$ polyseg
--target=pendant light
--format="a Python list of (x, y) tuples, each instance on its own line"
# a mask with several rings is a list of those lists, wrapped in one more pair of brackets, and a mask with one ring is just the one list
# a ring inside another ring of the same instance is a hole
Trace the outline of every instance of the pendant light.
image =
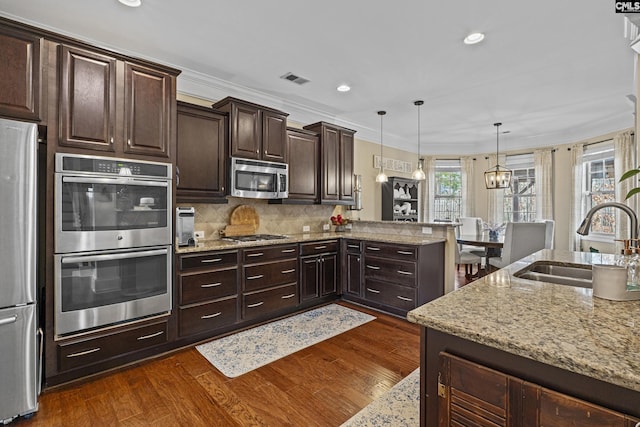
[(417, 106), (418, 114), (418, 129), (417, 133), (418, 147), (418, 158), (416, 170), (412, 174), (412, 179), (417, 180), (426, 180), (426, 175), (423, 169), (423, 162), (420, 156), (420, 107), (425, 103), (421, 99), (413, 102)]
[(510, 185), (512, 171), (499, 165), (499, 128), (503, 123), (493, 123), (496, 128), (496, 166), (485, 172), (485, 184), (487, 189), (501, 189), (508, 188)]
[(386, 111), (378, 111), (377, 113), (380, 117), (380, 168), (377, 176), (376, 177), (376, 182), (380, 183), (387, 182), (389, 177), (384, 173), (383, 150), (383, 117), (386, 113)]

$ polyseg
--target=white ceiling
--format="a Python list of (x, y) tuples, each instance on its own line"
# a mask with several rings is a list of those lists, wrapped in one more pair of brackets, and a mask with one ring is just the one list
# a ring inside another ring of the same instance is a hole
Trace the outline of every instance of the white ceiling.
[[(569, 143), (634, 126), (634, 105), (626, 96), (636, 94), (634, 79), (634, 53), (624, 35), (623, 15), (614, 13), (614, 2), (602, 0), (540, 0), (534, 1), (464, 0), (453, 2), (426, 0), (377, 1), (363, 0), (251, 0), (229, 1), (195, 0), (143, 0), (143, 6), (133, 10), (113, 0), (0, 0), (0, 15), (92, 42), (127, 54), (152, 60), (184, 70), (178, 80), (178, 91), (215, 100), (230, 95), (289, 111), (291, 120), (302, 123), (325, 120), (358, 130), (358, 137), (379, 143), (380, 119), (376, 112), (384, 109), (384, 144), (417, 152), (417, 111), (412, 101), (423, 98), (421, 144), (423, 154), (471, 154), (495, 151), (495, 121), (503, 122), (502, 131), (510, 131), (500, 138), (500, 151)], [(469, 47), (461, 41), (472, 30), (486, 33), (485, 42)], [(311, 81), (301, 86), (278, 78), (289, 71)], [(334, 89), (343, 82), (353, 86), (349, 93), (339, 93)]]

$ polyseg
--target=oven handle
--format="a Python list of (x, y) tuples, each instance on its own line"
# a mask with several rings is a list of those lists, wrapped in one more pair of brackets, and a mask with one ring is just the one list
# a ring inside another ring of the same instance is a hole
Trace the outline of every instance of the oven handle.
[[(84, 262), (93, 262), (127, 259), (132, 257), (132, 252), (126, 252), (124, 253), (120, 253), (100, 255), (86, 256), (62, 257), (61, 262), (62, 264), (66, 264)], [(144, 257), (160, 255), (167, 255), (167, 249), (159, 249), (157, 250), (135, 252), (135, 257)]]
[(152, 187), (168, 187), (168, 182), (164, 181), (157, 181), (143, 180), (132, 178), (101, 178), (87, 177), (65, 176), (61, 178), (63, 182), (93, 184), (110, 184), (133, 185), (142, 185)]

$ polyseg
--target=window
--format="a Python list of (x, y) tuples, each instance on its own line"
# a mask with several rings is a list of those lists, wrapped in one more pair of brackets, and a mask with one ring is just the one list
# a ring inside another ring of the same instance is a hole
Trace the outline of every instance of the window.
[(434, 220), (454, 220), (462, 215), (462, 200), (461, 196), (462, 178), (460, 160), (435, 160), (435, 184), (434, 207)]
[(536, 220), (535, 168), (534, 166), (533, 153), (528, 154), (507, 156), (506, 163), (506, 167), (512, 170), (512, 175), (510, 187), (505, 189), (503, 203), (504, 220), (508, 222), (532, 222)]
[[(583, 194), (583, 214), (593, 207), (602, 203), (615, 201), (614, 151), (612, 142), (608, 142), (595, 144), (585, 147), (583, 158), (583, 164), (585, 176), (585, 188)], [(615, 234), (616, 219), (615, 212), (610, 207), (597, 211), (593, 217), (590, 234), (596, 236), (606, 239), (611, 239)]]

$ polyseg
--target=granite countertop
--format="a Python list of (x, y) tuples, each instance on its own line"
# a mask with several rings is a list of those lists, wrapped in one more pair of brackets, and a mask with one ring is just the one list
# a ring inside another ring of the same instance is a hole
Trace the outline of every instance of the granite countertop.
[(593, 297), (590, 289), (520, 279), (511, 275), (536, 260), (551, 260), (563, 263), (594, 264), (613, 264), (614, 255), (545, 250), (539, 252), (409, 312), (408, 321), (514, 354), (640, 392), (640, 301), (617, 302)]
[(261, 246), (303, 242), (307, 241), (326, 240), (344, 238), (351, 238), (355, 239), (400, 244), (423, 245), (431, 244), (445, 241), (447, 239), (442, 238), (373, 233), (349, 232), (320, 232), (318, 233), (310, 233), (290, 234), (284, 239), (243, 242), (236, 242), (218, 239), (202, 241), (191, 247), (180, 247), (176, 246), (175, 253), (179, 254), (229, 249), (237, 249), (255, 246)]

